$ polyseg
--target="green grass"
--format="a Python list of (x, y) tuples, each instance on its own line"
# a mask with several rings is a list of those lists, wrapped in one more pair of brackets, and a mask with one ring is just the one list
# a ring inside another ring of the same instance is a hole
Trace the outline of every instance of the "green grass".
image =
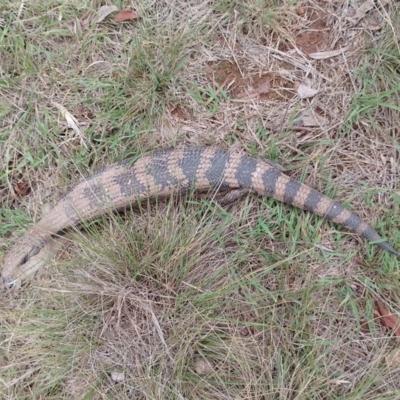
[[(9, 382), (28, 368), (31, 374), (13, 387), (23, 399), (26, 386), (47, 398), (79, 382), (76, 398), (82, 398), (94, 391), (106, 391), (111, 398), (118, 395), (156, 397), (162, 387), (164, 397), (175, 397), (177, 391), (187, 398), (218, 398), (218, 392), (232, 396), (256, 398), (263, 395), (274, 397), (278, 393), (294, 396), (298, 391), (305, 391), (308, 398), (328, 389), (331, 396), (345, 396), (347, 384), (337, 385), (335, 381), (351, 381), (353, 392), (371, 391), (372, 382), (378, 387), (383, 384), (384, 375), (368, 364), (385, 349), (377, 338), (362, 338), (361, 328), (366, 312), (365, 305), (347, 285), (352, 280), (343, 276), (315, 276), (314, 268), (322, 258), (317, 249), (296, 249), (283, 257), (266, 251), (266, 237), (248, 221), (266, 215), (255, 200), (248, 200), (241, 208), (228, 213), (205, 202), (179, 207), (170, 202), (124, 219), (115, 216), (89, 228), (90, 244), (75, 239), (75, 258), (62, 263), (55, 271), (46, 273), (38, 288), (32, 289), (29, 301), (22, 293), (16, 300), (19, 307), (4, 313), (9, 333), (14, 333), (7, 342), (7, 357), (15, 367), (1, 377)], [(283, 218), (283, 230), (273, 226), (274, 243), (285, 242), (285, 229), (294, 230), (293, 221)], [(109, 375), (116, 371), (125, 373), (125, 381), (117, 385), (110, 383)], [(369, 351), (349, 370), (349, 365), (366, 347)], [(198, 366), (199, 359), (209, 365), (205, 372)], [(376, 324), (370, 327), (377, 336)], [(369, 318), (373, 317), (370, 303)]]
[[(82, 232), (76, 229), (65, 252), (48, 268), (29, 281), (17, 292), (0, 291), (0, 397), (6, 399), (372, 399), (397, 399), (400, 388), (398, 362), (390, 360), (397, 348), (391, 331), (382, 327), (374, 313), (376, 299), (383, 300), (392, 312), (399, 314), (399, 260), (322, 218), (252, 194), (223, 207), (216, 192), (200, 196), (192, 194), (145, 202), (122, 214), (112, 214), (84, 224)], [(325, 32), (333, 44), (340, 34), (357, 46), (341, 56), (315, 62), (293, 51), (299, 33), (309, 30), (310, 20), (298, 15), (298, 2), (241, 1), (181, 2), (137, 1), (138, 20), (118, 25), (110, 17), (99, 24), (86, 24), (95, 2), (61, 1), (21, 3), (6, 1), (0, 7), (0, 55), (0, 259), (32, 223), (39, 220), (44, 202), (55, 204), (73, 183), (113, 162), (153, 149), (185, 144), (214, 145), (269, 158), (285, 167), (293, 176), (341, 202), (367, 220), (399, 250), (400, 237), (398, 67), (398, 6), (392, 4), (385, 14), (369, 13), (382, 21), (382, 30), (378, 32), (348, 28), (346, 17), (334, 3), (317, 2), (321, 10), (340, 21)], [(257, 76), (266, 72), (278, 75), (282, 82), (272, 87), (271, 97), (235, 98), (234, 86), (240, 82), (245, 92)], [(291, 88), (304, 79), (308, 68), (330, 78), (326, 81), (311, 73), (307, 76), (321, 92), (312, 99), (301, 100)], [(295, 116), (309, 110), (327, 118), (327, 126), (291, 129)], [(54, 102), (63, 105), (78, 121), (80, 134), (69, 128)], [(236, 67), (235, 81), (220, 85), (221, 64)], [(32, 191), (23, 197), (16, 190), (18, 181), (26, 183)], [(275, 58), (271, 49), (279, 50), (281, 59)], [(320, 50), (331, 50), (325, 42)]]
[[(385, 110), (400, 111), (399, 105), (400, 95), (400, 79), (398, 73), (400, 66), (400, 50), (397, 38), (398, 34), (397, 27), (400, 20), (400, 14), (396, 8), (392, 20), (384, 20), (384, 29), (380, 41), (375, 41), (365, 48), (365, 53), (358, 69), (355, 74), (354, 82), (357, 87), (357, 92), (353, 98), (348, 114), (345, 121), (345, 127), (350, 129), (363, 118), (367, 117), (372, 126), (377, 130), (382, 130), (381, 121), (385, 115)], [(399, 144), (398, 139), (394, 136), (393, 144)]]

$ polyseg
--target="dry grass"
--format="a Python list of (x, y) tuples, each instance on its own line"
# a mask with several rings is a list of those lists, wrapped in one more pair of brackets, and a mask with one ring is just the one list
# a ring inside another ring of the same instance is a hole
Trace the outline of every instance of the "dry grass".
[[(114, 161), (152, 149), (185, 143), (235, 148), (255, 156), (272, 158), (290, 170), (290, 174), (344, 203), (370, 222), (399, 249), (400, 238), (399, 99), (399, 9), (396, 3), (368, 14), (368, 25), (380, 24), (381, 30), (369, 30), (365, 18), (354, 28), (349, 19), (355, 11), (345, 2), (229, 0), (215, 1), (153, 1), (119, 2), (119, 6), (136, 10), (140, 19), (119, 25), (110, 18), (96, 26), (86, 23), (100, 4), (88, 1), (18, 2), (5, 0), (0, 7), (0, 146), (0, 243), (3, 254), (31, 223), (39, 219), (43, 203), (57, 201), (71, 183)], [(312, 215), (251, 195), (225, 209), (209, 198), (188, 197), (187, 201), (175, 198), (144, 206), (129, 213), (105, 217), (86, 226), (86, 237), (77, 232), (72, 244), (51, 270), (43, 271), (18, 293), (0, 292), (0, 397), (6, 399), (166, 399), (398, 399), (400, 365), (395, 356), (396, 342), (374, 317), (374, 302), (379, 298), (399, 313), (399, 261), (340, 228)], [(54, 103), (62, 104), (79, 122), (80, 135), (69, 128)], [(320, 92), (311, 99), (299, 99), (294, 85), (305, 81)], [(349, 46), (342, 55), (315, 61), (306, 54)], [(298, 118), (306, 114), (319, 116), (320, 126), (299, 126)], [(270, 91), (255, 97), (244, 95), (267, 79)]]

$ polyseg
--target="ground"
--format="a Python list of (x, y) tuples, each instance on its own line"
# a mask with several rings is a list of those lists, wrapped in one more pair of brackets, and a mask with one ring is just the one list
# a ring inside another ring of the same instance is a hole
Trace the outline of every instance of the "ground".
[[(3, 1), (0, 5), (0, 260), (29, 226), (40, 219), (44, 203), (55, 204), (71, 185), (110, 163), (157, 148), (185, 145), (212, 145), (275, 161), (292, 176), (338, 200), (371, 224), (400, 251), (400, 108), (400, 7), (394, 2), (216, 0), (136, 1)], [(320, 217), (251, 194), (226, 207), (212, 196), (176, 196), (88, 222), (50, 267), (41, 271), (18, 291), (0, 291), (0, 394), (3, 399), (173, 399), (399, 399), (400, 365), (396, 334), (400, 280), (398, 259)], [(393, 326), (382, 315), (382, 305), (392, 312)], [(101, 6), (113, 4), (116, 10), (108, 15)], [(134, 11), (118, 22), (121, 11)]]

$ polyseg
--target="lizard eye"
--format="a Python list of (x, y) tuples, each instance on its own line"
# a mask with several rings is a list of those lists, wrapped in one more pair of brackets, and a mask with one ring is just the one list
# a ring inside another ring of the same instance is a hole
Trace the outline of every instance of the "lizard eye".
[(33, 256), (38, 254), (40, 251), (40, 247), (36, 246), (33, 246), (29, 254), (29, 256)]
[(39, 253), (40, 251), (40, 247), (36, 246), (33, 246), (29, 253), (22, 259), (21, 264), (22, 265), (28, 262), (29, 259), (33, 256)]
[(30, 258), (30, 254), (27, 255), (22, 259), (21, 264), (22, 265), (26, 263), (29, 259)]

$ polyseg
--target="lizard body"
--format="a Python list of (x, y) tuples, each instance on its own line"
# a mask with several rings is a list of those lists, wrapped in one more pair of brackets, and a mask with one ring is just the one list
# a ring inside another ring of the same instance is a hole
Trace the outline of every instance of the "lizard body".
[(46, 247), (58, 233), (83, 221), (97, 217), (105, 213), (151, 197), (168, 195), (175, 191), (202, 190), (223, 188), (236, 190), (245, 189), (311, 212), (342, 225), (349, 230), (370, 241), (381, 241), (377, 245), (397, 256), (400, 255), (388, 242), (384, 241), (374, 229), (355, 214), (330, 198), (286, 175), (270, 162), (211, 147), (185, 147), (181, 148), (161, 150), (146, 154), (135, 161), (125, 160), (109, 166), (74, 186), (56, 205), (53, 209), (19, 239), (3, 260), (2, 276), (4, 285), (10, 287), (18, 283), (22, 279), (31, 274), (41, 265), (38, 260)]

